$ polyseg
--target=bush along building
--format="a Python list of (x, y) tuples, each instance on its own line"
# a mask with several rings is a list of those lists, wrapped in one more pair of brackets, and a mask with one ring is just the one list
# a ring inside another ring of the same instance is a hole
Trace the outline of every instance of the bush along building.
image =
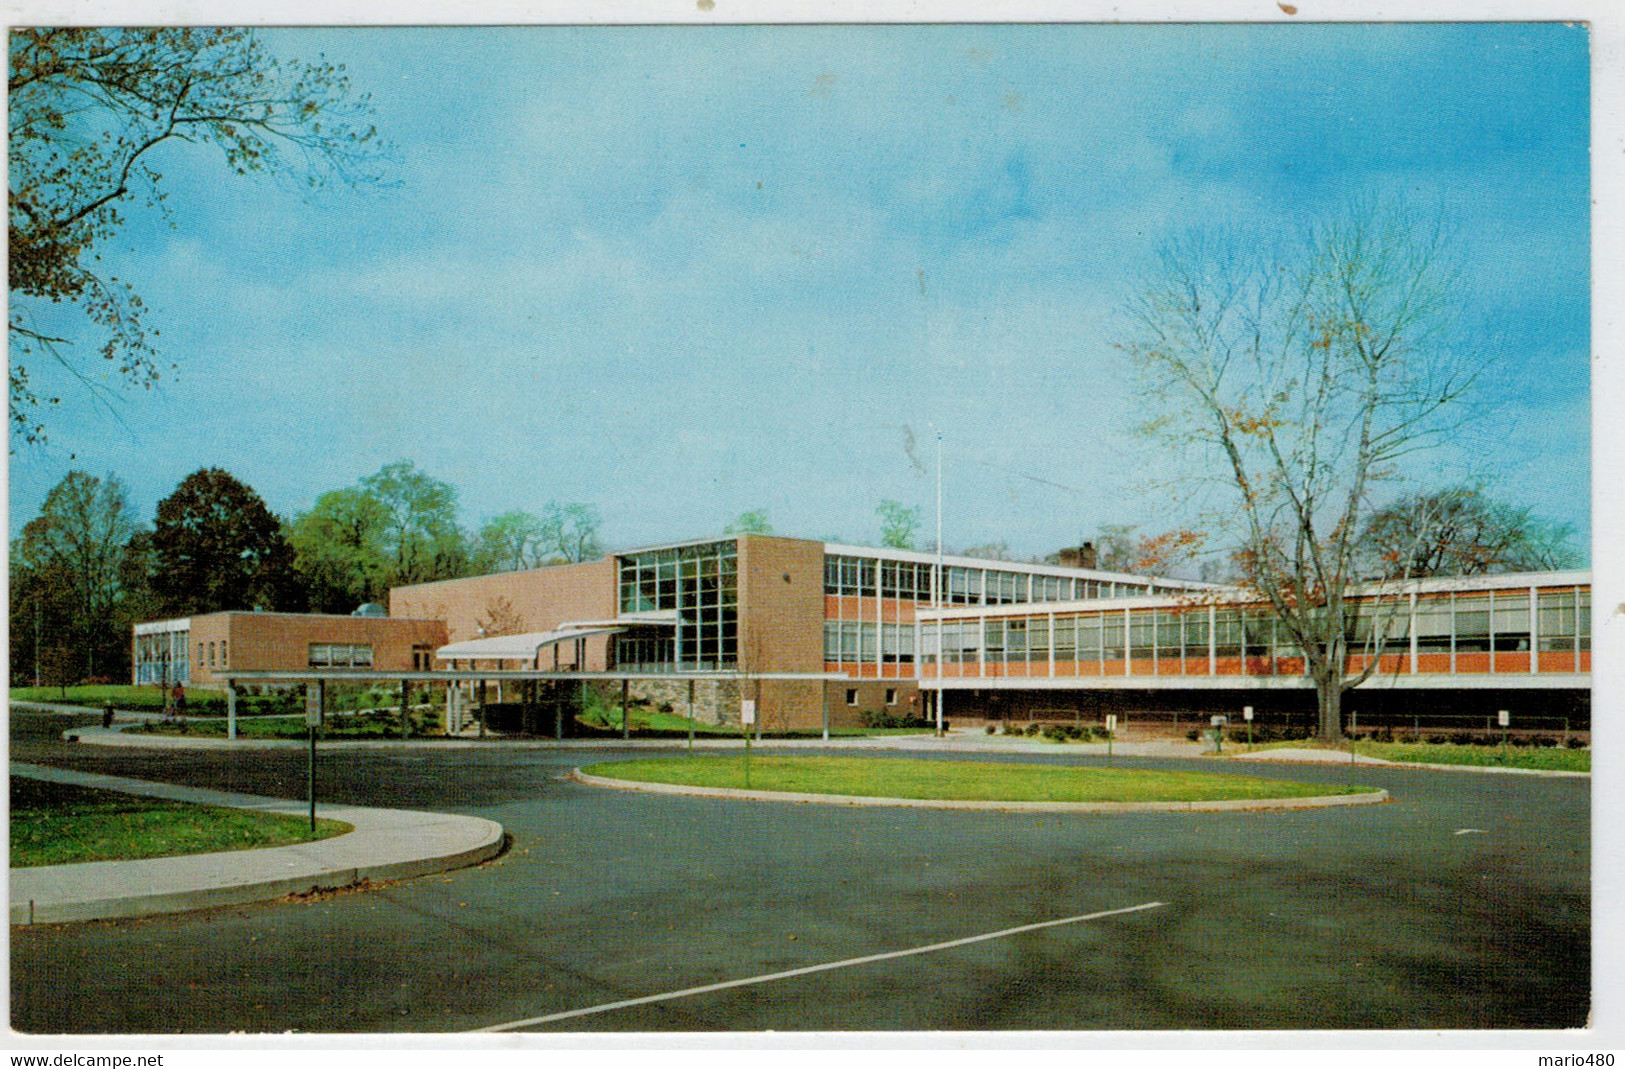
[[(501, 681), (500, 701), (529, 679), (580, 684), (584, 672), (624, 681), (629, 694), (686, 712), (691, 692), (698, 720), (736, 724), (748, 700), (766, 731), (861, 725), (882, 718), (972, 720), (1096, 720), (1108, 711), (1139, 719), (1175, 721), (1254, 706), (1262, 718), (1311, 724), (1316, 702), (1302, 663), (1266, 608), (1214, 584), (1099, 570), (1089, 546), (1064, 553), (1058, 565), (1034, 565), (745, 534), (624, 551), (594, 561), (400, 587), (390, 591), (387, 617), (227, 613), (136, 626), (136, 682), (179, 679), (203, 686), (275, 672), (390, 678), (452, 672), (472, 701), (479, 672)], [(1589, 572), (1567, 572), (1425, 580), (1357, 589), (1349, 670), (1379, 660), (1370, 679), (1345, 699), (1358, 723), (1408, 722), (1422, 716), (1473, 718), (1505, 708), (1582, 728), (1589, 711)]]

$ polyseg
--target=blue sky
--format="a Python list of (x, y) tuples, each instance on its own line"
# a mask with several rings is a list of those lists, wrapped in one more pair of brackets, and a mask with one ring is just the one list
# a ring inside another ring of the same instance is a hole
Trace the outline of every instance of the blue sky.
[(226, 179), (216, 159), (180, 147), (163, 161), (177, 220), (172, 229), (136, 209), (109, 268), (138, 282), (176, 370), (154, 394), (131, 393), (111, 417), (69, 390), (46, 449), (20, 447), (9, 468), (13, 535), (68, 469), (118, 473), (144, 517), (192, 470), (219, 465), (250, 484), (283, 516), (403, 456), (460, 489), (464, 524), (554, 500), (596, 503), (612, 546), (712, 535), (743, 510), (765, 508), (779, 533), (872, 542), (882, 498), (933, 508), (934, 480), (904, 449), (907, 427), (926, 470), (934, 463), (930, 425), (945, 430), (945, 538), (954, 547), (1004, 540), (1019, 554), (1043, 554), (1115, 522), (1158, 531), (1179, 521), (1143, 489), (1157, 458), (1127, 430), (1136, 420), (1117, 343), (1129, 333), (1119, 309), (1162, 242), (1212, 223), (1293, 230), (1360, 197), (1402, 197), (1441, 211), (1459, 228), (1468, 301), (1461, 334), (1496, 359), (1480, 390), (1486, 418), (1437, 460), (1437, 479), (1491, 470), (1498, 493), (1586, 531), (1589, 517), (1588, 39), (1583, 28), (1560, 25), (720, 27), (279, 30), (265, 34), (279, 55), (343, 61), (401, 155), (395, 188), (306, 197), (277, 182)]

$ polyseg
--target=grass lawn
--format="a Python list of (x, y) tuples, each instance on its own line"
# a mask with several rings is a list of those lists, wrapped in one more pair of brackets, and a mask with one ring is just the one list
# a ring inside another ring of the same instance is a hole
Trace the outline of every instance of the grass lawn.
[[(1417, 743), (1391, 743), (1362, 740), (1357, 745), (1358, 755), (1405, 763), (1508, 767), (1548, 771), (1590, 772), (1591, 754), (1589, 748), (1528, 747), (1508, 746), (1503, 763), (1500, 746)], [(1315, 740), (1295, 740), (1257, 744), (1250, 752), (1244, 744), (1227, 743), (1227, 753), (1241, 754), (1275, 749), (1336, 749), (1346, 754), (1348, 746), (1328, 747)]]
[(1508, 746), (1503, 763), (1501, 747), (1453, 744), (1380, 743), (1361, 741), (1356, 751), (1362, 755), (1400, 762), (1480, 766), (1499, 766), (1550, 771), (1590, 772), (1591, 768), (1591, 753), (1589, 749), (1545, 748)]
[[(1173, 801), (1290, 798), (1369, 792), (1373, 788), (1296, 782), (1226, 774), (1068, 767), (990, 762), (902, 760), (847, 757), (774, 757), (752, 757), (750, 789), (845, 795), (951, 800), (1078, 802)], [(674, 758), (602, 763), (589, 766), (585, 772), (609, 778), (710, 787), (745, 788), (744, 757), (740, 755)]]
[(313, 834), (306, 818), (176, 802), (13, 776), (10, 782), (10, 866), (16, 868), (106, 860), (126, 860), (279, 846), (322, 839), (353, 830), (349, 824), (320, 818)]

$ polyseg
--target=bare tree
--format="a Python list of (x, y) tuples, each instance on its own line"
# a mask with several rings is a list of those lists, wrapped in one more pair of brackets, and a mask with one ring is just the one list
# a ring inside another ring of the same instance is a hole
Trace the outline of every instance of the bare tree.
[[(211, 146), (221, 152), (225, 169), (238, 175), (279, 174), (313, 189), (333, 182), (359, 186), (381, 182), (388, 154), (368, 121), (369, 100), (352, 94), (341, 65), (277, 60), (249, 28), (17, 28), (10, 35), (8, 87), (10, 417), (14, 439), (33, 444), (46, 436), (40, 409), (60, 399), (36, 394), (30, 371), (43, 355), (101, 399), (106, 378), (150, 387), (160, 374), (154, 331), (144, 325), (145, 304), (128, 281), (103, 275), (100, 251), (124, 226), (126, 212), (144, 205), (172, 215), (160, 169), (176, 162), (176, 145)], [(96, 335), (101, 366), (71, 351), (74, 333), (57, 305), (77, 305)]]
[[(1367, 657), (1357, 671), (1347, 670), (1355, 619), (1346, 595), (1358, 575), (1360, 536), (1376, 485), (1399, 478), (1404, 462), (1439, 442), (1464, 416), (1461, 400), (1473, 381), (1477, 357), (1452, 350), (1447, 334), (1460, 300), (1445, 229), (1421, 224), (1402, 207), (1374, 204), (1315, 225), (1298, 243), (1271, 249), (1266, 242), (1226, 242), (1198, 237), (1166, 247), (1155, 275), (1130, 301), (1136, 336), (1126, 347), (1138, 372), (1143, 401), (1153, 415), (1144, 430), (1167, 447), (1188, 489), (1213, 510), (1207, 524), (1235, 543), (1245, 590), (1270, 606), (1290, 640), (1302, 650), (1319, 707), (1321, 737), (1341, 736), (1343, 693), (1368, 679), (1380, 660)], [(1381, 621), (1371, 636), (1381, 646)]]

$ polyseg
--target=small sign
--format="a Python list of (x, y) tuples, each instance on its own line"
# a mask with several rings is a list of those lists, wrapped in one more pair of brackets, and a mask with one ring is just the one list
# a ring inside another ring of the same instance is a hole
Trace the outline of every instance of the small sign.
[(1227, 723), (1228, 719), (1225, 715), (1213, 715), (1211, 718), (1211, 723), (1212, 727), (1217, 728), (1224, 726)]
[(756, 717), (756, 702), (751, 699), (745, 699), (741, 701), (741, 723), (744, 725), (751, 725), (755, 723)]
[(322, 723), (322, 688), (319, 683), (306, 686), (306, 721), (307, 727), (319, 727)]
[(1254, 719), (1254, 707), (1250, 706), (1244, 706), (1243, 715), (1245, 721), (1250, 722)]
[(1115, 732), (1117, 725), (1117, 716), (1114, 714), (1107, 714), (1106, 719), (1106, 730), (1109, 732)]
[(1498, 710), (1498, 723), (1500, 727), (1505, 728), (1509, 726), (1510, 722), (1509, 710)]

